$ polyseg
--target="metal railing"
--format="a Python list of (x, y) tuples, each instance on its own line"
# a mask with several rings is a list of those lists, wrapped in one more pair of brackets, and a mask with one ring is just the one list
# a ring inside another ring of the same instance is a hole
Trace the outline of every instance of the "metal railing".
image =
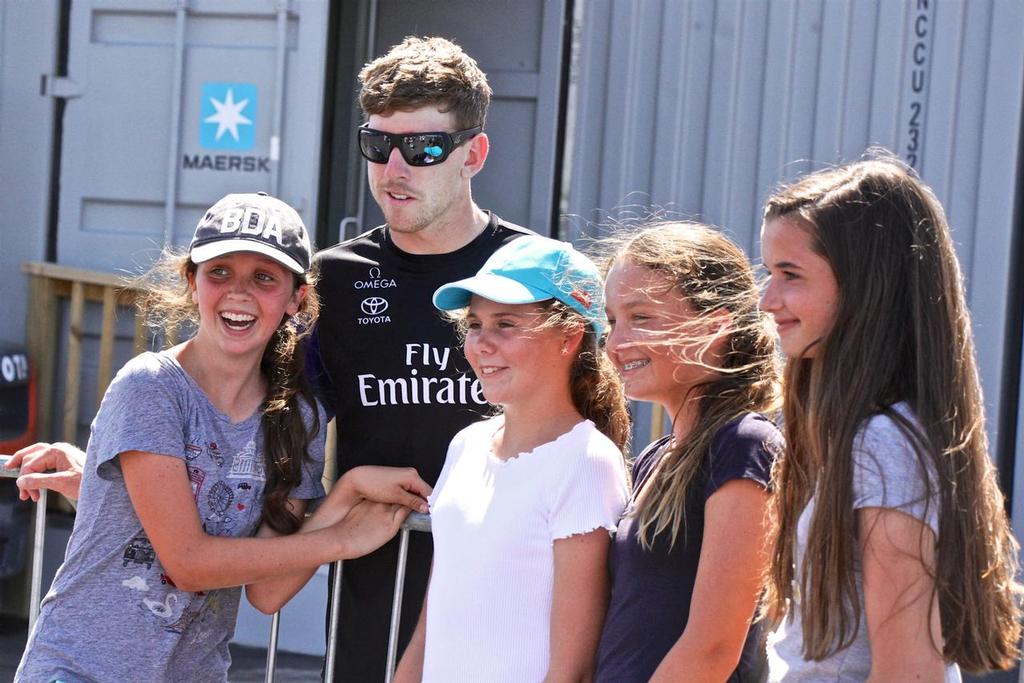
[[(30, 598), (28, 610), (28, 630), (30, 634), (38, 616), (42, 596), (43, 546), (45, 536), (47, 493), (46, 489), (41, 489), (38, 502), (34, 510), (34, 518), (33, 527), (34, 539), (32, 559)], [(0, 455), (0, 477), (16, 478), (21, 474), (19, 469), (10, 470), (5, 468), (11, 456)]]
[[(414, 531), (418, 532), (431, 533), (431, 520), (428, 514), (411, 512), (401, 526), (399, 538), (399, 549), (396, 570), (385, 674), (385, 683), (391, 683), (394, 677), (397, 655), (398, 638), (410, 533)], [(333, 578), (330, 590), (330, 612), (325, 661), (324, 681), (333, 681), (336, 663), (336, 651), (338, 640), (338, 628), (340, 612), (340, 597), (343, 561), (339, 560), (333, 563)], [(280, 612), (274, 614), (272, 621), (265, 680), (270, 683), (274, 680), (276, 664), (277, 637)]]
[[(386, 683), (391, 683), (395, 672), (398, 635), (410, 533), (414, 531), (418, 532), (431, 533), (431, 521), (429, 515), (412, 512), (402, 524), (399, 537), (399, 548), (387, 656)], [(43, 553), (46, 524), (46, 511), (47, 491), (41, 488), (39, 500), (34, 507), (34, 541), (32, 553), (31, 583), (28, 630), (31, 634), (38, 616), (42, 593)], [(340, 613), (340, 593), (343, 561), (334, 562), (333, 580), (330, 590), (331, 612), (326, 646), (325, 681), (333, 681), (336, 662), (337, 632)], [(272, 618), (267, 650), (266, 682), (271, 683), (275, 680), (280, 616), (278, 611)], [(21, 474), (19, 469), (9, 470), (5, 467), (11, 456), (0, 455), (0, 477), (16, 478)]]

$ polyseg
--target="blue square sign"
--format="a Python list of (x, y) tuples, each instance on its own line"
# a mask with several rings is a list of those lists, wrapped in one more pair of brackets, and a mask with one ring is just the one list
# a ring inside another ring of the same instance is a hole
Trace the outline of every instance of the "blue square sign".
[(255, 142), (255, 137), (257, 102), (257, 85), (249, 83), (204, 83), (202, 89), (200, 116), (200, 145), (206, 149), (251, 150)]

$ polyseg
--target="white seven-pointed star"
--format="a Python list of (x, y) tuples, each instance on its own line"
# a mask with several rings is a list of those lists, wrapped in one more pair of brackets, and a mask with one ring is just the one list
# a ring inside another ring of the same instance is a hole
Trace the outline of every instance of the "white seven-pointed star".
[(218, 127), (215, 139), (219, 141), (225, 131), (229, 131), (236, 143), (239, 139), (238, 124), (252, 124), (252, 121), (241, 113), (248, 104), (249, 100), (245, 99), (235, 103), (233, 97), (233, 90), (229, 87), (223, 103), (210, 96), (210, 103), (216, 108), (217, 112), (203, 120), (208, 123), (217, 123)]

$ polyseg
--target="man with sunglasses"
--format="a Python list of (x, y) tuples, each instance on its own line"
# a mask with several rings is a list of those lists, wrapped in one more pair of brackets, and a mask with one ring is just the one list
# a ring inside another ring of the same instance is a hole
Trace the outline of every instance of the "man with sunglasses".
[[(439, 475), (451, 436), (489, 410), (452, 326), (434, 311), (430, 298), (437, 286), (473, 275), (500, 245), (529, 232), (479, 208), (472, 199), (471, 180), (483, 167), (490, 148), (484, 126), (491, 90), (476, 62), (448, 40), (409, 38), (361, 70), (360, 103), (367, 120), (357, 131), (360, 150), (366, 160), (370, 189), (387, 223), (318, 254), (321, 279), (318, 288), (323, 303), (312, 355), (325, 403), (336, 413), (338, 474), (363, 464), (415, 467), (424, 480), (433, 485)], [(383, 681), (397, 554), (396, 540), (370, 556), (345, 562), (342, 578), (336, 681)], [(399, 655), (415, 627), (426, 588), (432, 552), (429, 534), (411, 535), (399, 640)]]

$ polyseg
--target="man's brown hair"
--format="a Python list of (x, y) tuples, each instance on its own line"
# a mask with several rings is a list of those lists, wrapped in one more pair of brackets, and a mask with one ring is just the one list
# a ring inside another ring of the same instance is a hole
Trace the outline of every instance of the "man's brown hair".
[(439, 37), (419, 38), (410, 36), (387, 53), (364, 66), (359, 75), (362, 86), (359, 97), (360, 106), (366, 115), (379, 114), (386, 115), (395, 111), (407, 111), (430, 105), (437, 105), (442, 112), (453, 112), (456, 128), (461, 130), (484, 125), (491, 94), (485, 75), (474, 60), (453, 42)]

